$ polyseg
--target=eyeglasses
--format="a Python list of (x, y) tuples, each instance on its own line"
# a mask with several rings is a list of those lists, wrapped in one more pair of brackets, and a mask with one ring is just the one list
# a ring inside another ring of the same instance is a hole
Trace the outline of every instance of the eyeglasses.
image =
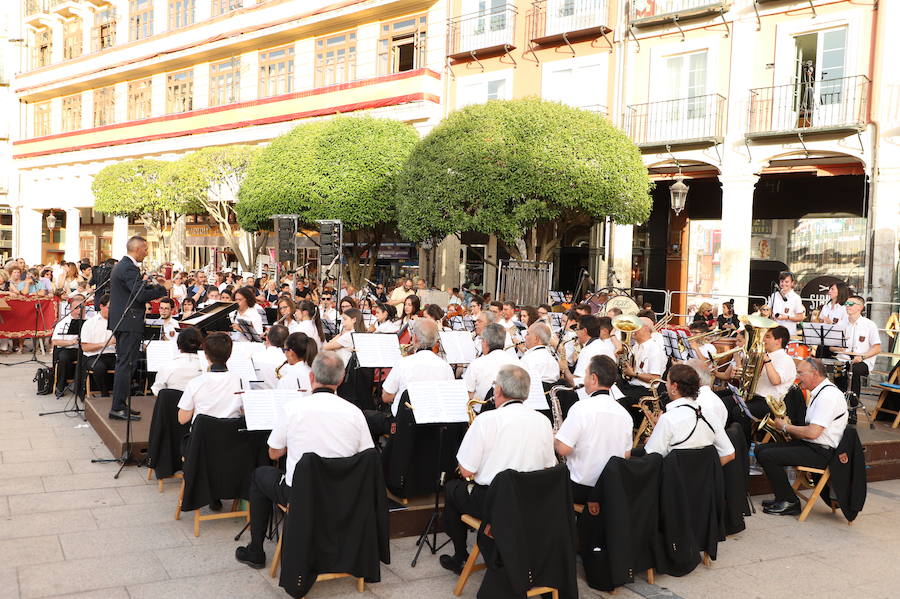
[(861, 305), (863, 305), (858, 302), (850, 301), (848, 301), (844, 303), (844, 306), (848, 306)]

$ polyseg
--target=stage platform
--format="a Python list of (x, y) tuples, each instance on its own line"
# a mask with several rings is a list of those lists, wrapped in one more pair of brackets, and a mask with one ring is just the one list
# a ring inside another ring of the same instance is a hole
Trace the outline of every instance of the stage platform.
[[(123, 455), (125, 449), (126, 433), (126, 422), (107, 418), (113, 401), (109, 396), (105, 398), (88, 398), (85, 403), (85, 412), (87, 420), (114, 457), (119, 457)], [(132, 447), (132, 454), (138, 461), (142, 461), (146, 456), (148, 450), (150, 425), (155, 403), (155, 396), (146, 397), (132, 397), (132, 408), (141, 412), (141, 420), (132, 423), (131, 431)]]

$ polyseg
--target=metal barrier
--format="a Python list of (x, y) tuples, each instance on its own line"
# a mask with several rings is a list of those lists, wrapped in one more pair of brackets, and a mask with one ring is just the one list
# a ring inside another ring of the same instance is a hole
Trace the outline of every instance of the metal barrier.
[(548, 301), (553, 275), (553, 263), (545, 262), (510, 260), (499, 260), (498, 265), (497, 292), (496, 297), (506, 301), (512, 301), (519, 305), (539, 305)]
[[(663, 312), (653, 311), (659, 318), (671, 308), (671, 298), (669, 290), (644, 288), (627, 288), (623, 290), (628, 292), (635, 300), (640, 305), (644, 302), (648, 301), (643, 295), (649, 293), (654, 294), (661, 294), (663, 301)], [(638, 302), (636, 297), (640, 293), (642, 296), (642, 302)]]
[[(719, 292), (717, 293), (702, 293), (682, 291), (671, 291), (669, 294), (669, 309), (671, 312), (671, 307), (676, 296), (681, 295), (700, 299), (696, 306), (705, 301), (712, 303), (718, 307), (725, 301), (732, 299), (739, 299), (756, 300), (761, 304), (767, 303), (769, 299), (763, 296), (739, 294), (732, 294)], [(684, 324), (688, 324), (688, 313), (673, 313), (673, 319), (684, 319)], [(721, 301), (714, 302), (714, 298), (721, 298)], [(686, 301), (686, 305), (691, 305), (691, 301)]]
[[(878, 328), (882, 347), (882, 352), (892, 353), (896, 353), (900, 352), (900, 334), (897, 334), (892, 338), (887, 334), (885, 326), (889, 317), (893, 314), (900, 314), (900, 302), (888, 302), (866, 301), (866, 312), (867, 317), (873, 320)], [(873, 308), (886, 308), (888, 312), (884, 315), (877, 315), (878, 319), (872, 318)], [(894, 357), (888, 359), (891, 365), (895, 364), (898, 359)]]

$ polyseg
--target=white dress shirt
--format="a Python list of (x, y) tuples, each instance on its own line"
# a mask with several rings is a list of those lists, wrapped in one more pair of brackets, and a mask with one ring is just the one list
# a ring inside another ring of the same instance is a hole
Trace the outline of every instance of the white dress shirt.
[(829, 380), (825, 379), (810, 392), (810, 401), (806, 415), (806, 424), (814, 424), (824, 427), (823, 432), (811, 442), (833, 448), (837, 447), (841, 440), (848, 421), (847, 406), (844, 394), (833, 384)]
[(171, 317), (167, 319), (159, 319), (159, 323), (163, 328), (163, 335), (161, 339), (175, 341), (176, 337), (179, 332), (179, 325), (178, 321)]
[[(262, 337), (263, 333), (263, 327), (262, 318), (258, 311), (253, 307), (249, 307), (242, 313), (235, 311), (231, 313), (231, 317), (232, 323), (241, 320), (249, 323), (256, 334)], [(236, 332), (236, 340), (241, 341), (249, 341), (243, 332)]]
[(713, 418), (718, 422), (724, 430), (727, 421), (728, 413), (727, 408), (721, 398), (707, 385), (702, 385), (698, 393), (697, 402), (701, 407), (702, 412), (706, 418), (712, 422)]
[(238, 393), (244, 389), (240, 377), (236, 374), (226, 371), (220, 372), (205, 372), (189, 381), (178, 404), (178, 408), (186, 411), (193, 410), (192, 422), (199, 413), (218, 418), (231, 418), (239, 416), (242, 405), (241, 397)]
[[(652, 374), (658, 377), (661, 377), (665, 369), (667, 358), (662, 348), (655, 342), (651, 338), (642, 343), (637, 343), (633, 351), (635, 368), (634, 369), (637, 374)], [(634, 384), (649, 388), (652, 384), (635, 377), (630, 381)]]
[(579, 400), (571, 407), (556, 436), (557, 440), (574, 450), (566, 457), (566, 464), (570, 472), (570, 477), (573, 482), (591, 487), (595, 485), (609, 459), (614, 456), (622, 457), (631, 450), (633, 442), (632, 434), (633, 420), (630, 414), (607, 392), (600, 391), (595, 395)]
[[(783, 298), (780, 292), (773, 293), (772, 310), (772, 315), (784, 315), (792, 317), (805, 312), (805, 308), (800, 297), (795, 291), (791, 290)], [(791, 336), (795, 335), (797, 326), (796, 322), (786, 319), (776, 319), (776, 321), (787, 329)]]
[(304, 453), (314, 453), (323, 458), (334, 458), (351, 457), (362, 451), (373, 447), (371, 435), (361, 410), (349, 402), (330, 392), (319, 392), (287, 402), (284, 406), (284, 419), (277, 422), (268, 439), (268, 445), (274, 449), (287, 449), (285, 482), (290, 486), (296, 465)]
[(303, 392), (303, 396), (311, 394), (310, 377), (311, 368), (307, 363), (302, 360), (292, 365), (288, 364), (281, 367), (279, 371), (281, 378), (277, 379), (275, 384), (275, 388), (281, 390), (299, 390)]
[(553, 358), (553, 356), (547, 347), (543, 345), (538, 345), (526, 350), (520, 359), (522, 367), (529, 371), (538, 374), (544, 383), (555, 383), (559, 380), (560, 374), (560, 369), (558, 361)]
[(396, 418), (401, 395), (407, 389), (409, 382), (420, 381), (440, 381), (451, 380), (455, 378), (453, 368), (443, 359), (429, 349), (422, 349), (412, 355), (401, 358), (397, 364), (391, 369), (382, 386), (383, 391), (396, 395), (390, 407), (393, 414)]
[(322, 342), (315, 325), (312, 320), (300, 320), (298, 324), (297, 330), (291, 332), (302, 332), (315, 341), (317, 349), (321, 349)]
[(827, 301), (820, 309), (819, 317), (821, 322), (846, 326), (848, 319), (848, 315), (845, 306)]
[(786, 353), (785, 349), (780, 349), (776, 351), (768, 354), (772, 362), (771, 364), (778, 374), (781, 381), (779, 385), (773, 385), (769, 379), (765, 365), (759, 377), (756, 388), (756, 394), (764, 397), (782, 398), (794, 383), (796, 378), (796, 365), (792, 357)]
[[(847, 345), (845, 346), (850, 352), (862, 354), (868, 353), (872, 346), (881, 343), (877, 325), (871, 320), (860, 315), (855, 323), (848, 320), (844, 330), (844, 334)], [(871, 371), (874, 366), (877, 356), (874, 356), (863, 361)], [(857, 356), (849, 356), (845, 354), (838, 354), (837, 359), (844, 361), (848, 361)]]
[(51, 340), (74, 341), (78, 339), (78, 334), (68, 334), (69, 327), (73, 319), (71, 313), (61, 319), (57, 324), (52, 333)]
[[(554, 466), (557, 462), (553, 448), (553, 436), (550, 421), (544, 416), (519, 402), (509, 402), (496, 409), (478, 415), (468, 429), (457, 453), (458, 464), (464, 469), (474, 473), (475, 482), (480, 485), (488, 486), (499, 472), (510, 469), (522, 472), (536, 471)], [(494, 352), (504, 353), (501, 349)]]
[(468, 392), (473, 393), (476, 399), (484, 400), (485, 396), (492, 387), (500, 368), (507, 364), (519, 364), (519, 360), (502, 349), (495, 349), (488, 354), (476, 358), (468, 367), (463, 376)]
[[(93, 317), (86, 321), (82, 327), (81, 335), (82, 339), (82, 344), (97, 344), (104, 345), (112, 336), (112, 331), (108, 329), (108, 320), (98, 313)], [(116, 351), (116, 346), (111, 344), (102, 350), (103, 354), (114, 354)], [(84, 356), (94, 356), (102, 352), (100, 349), (92, 351), (83, 350)]]
[(645, 447), (646, 453), (657, 453), (664, 457), (674, 449), (695, 449), (714, 445), (719, 456), (723, 457), (734, 453), (734, 448), (721, 425), (715, 419), (703, 414), (710, 426), (698, 419), (695, 409), (701, 406), (691, 398), (680, 398), (668, 404), (664, 413), (660, 417)]
[(386, 320), (385, 321), (377, 324), (375, 328), (375, 333), (397, 333), (400, 328), (399, 324), (396, 321)]
[(341, 334), (333, 340), (335, 340), (340, 344), (341, 348), (334, 351), (343, 361), (345, 368), (347, 367), (353, 354), (354, 343), (352, 337), (352, 331), (348, 331)]
[(615, 363), (616, 359), (615, 346), (611, 339), (592, 338), (588, 341), (579, 354), (573, 373), (573, 379), (576, 386), (582, 384), (587, 373), (590, 362), (593, 357), (597, 355), (608, 355)]
[(151, 388), (154, 395), (158, 395), (162, 389), (175, 389), (184, 391), (190, 381), (203, 374), (204, 368), (197, 353), (178, 353), (173, 360), (164, 364), (157, 373), (154, 383)]
[(251, 360), (255, 369), (259, 372), (261, 383), (260, 387), (264, 389), (275, 389), (277, 385), (275, 370), (284, 364), (286, 360), (284, 351), (280, 348), (271, 346), (266, 346), (262, 351), (258, 351), (250, 355)]

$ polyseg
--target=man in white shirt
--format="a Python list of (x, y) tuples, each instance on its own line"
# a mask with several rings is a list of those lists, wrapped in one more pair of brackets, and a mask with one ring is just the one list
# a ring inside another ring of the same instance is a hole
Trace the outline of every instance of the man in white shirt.
[(646, 453), (657, 453), (664, 457), (675, 449), (694, 449), (715, 446), (722, 466), (735, 459), (735, 450), (723, 428), (715, 418), (709, 418), (696, 400), (700, 385), (700, 381), (695, 370), (686, 364), (676, 364), (669, 369), (666, 382), (667, 390), (670, 400), (655, 426), (653, 431), (645, 446)]
[(400, 312), (402, 311), (402, 307), (407, 296), (416, 294), (413, 288), (413, 281), (410, 279), (405, 279), (402, 284), (397, 286), (391, 293), (389, 297), (388, 303), (394, 306)]
[(175, 303), (171, 298), (162, 298), (159, 303), (159, 319), (155, 322), (148, 324), (157, 324), (162, 326), (162, 331), (161, 340), (174, 341), (179, 331), (179, 325), (178, 321), (174, 319)]
[(218, 287), (210, 286), (207, 292), (206, 299), (203, 303), (197, 305), (198, 309), (201, 309), (220, 301), (220, 291)]
[(205, 355), (210, 365), (208, 371), (193, 379), (188, 383), (178, 404), (178, 420), (181, 425), (190, 422), (200, 413), (217, 418), (231, 418), (239, 416), (242, 405), (239, 393), (244, 390), (242, 381), (238, 375), (228, 371), (226, 364), (231, 355), (232, 341), (226, 333), (211, 333), (205, 338), (203, 346)]
[(110, 329), (108, 331), (108, 318), (109, 296), (105, 295), (99, 299), (99, 312), (84, 324), (81, 331), (83, 360), (82, 371), (86, 376), (88, 371), (92, 371), (95, 384), (100, 390), (103, 397), (108, 397), (112, 387), (112, 375), (107, 372), (115, 369), (115, 340)]
[(287, 327), (280, 325), (273, 325), (267, 332), (265, 338), (264, 349), (250, 355), (251, 360), (261, 379), (260, 387), (264, 389), (277, 389), (276, 369), (284, 364), (286, 360), (284, 349), (285, 343), (290, 333)]
[(710, 420), (715, 419), (721, 426), (724, 430), (728, 416), (728, 411), (725, 404), (718, 394), (713, 391), (711, 387), (713, 377), (709, 369), (708, 362), (701, 359), (691, 359), (685, 363), (694, 368), (700, 381), (700, 388), (696, 399), (698, 404), (701, 406), (703, 414)]
[[(304, 453), (314, 453), (323, 458), (336, 458), (351, 457), (374, 446), (361, 409), (334, 394), (344, 377), (344, 364), (335, 352), (323, 351), (313, 361), (310, 377), (313, 394), (287, 403), (283, 420), (278, 422), (268, 438), (269, 456), (275, 462), (287, 453), (286, 470), (284, 474), (276, 467), (267, 466), (256, 469), (252, 478), (249, 495), (251, 527), (251, 541), (247, 546), (236, 548), (236, 560), (257, 569), (265, 567), (266, 558), (263, 545), (273, 503), (288, 506), (290, 497), (290, 487), (296, 465)], [(303, 509), (301, 505), (292, 509)]]
[(560, 377), (560, 366), (551, 353), (548, 346), (551, 338), (551, 332), (550, 327), (540, 321), (531, 325), (527, 330), (525, 337), (526, 350), (520, 358), (521, 366), (530, 372), (537, 373), (541, 378), (542, 383), (556, 384)]
[[(55, 353), (56, 393), (58, 399), (66, 393), (66, 381), (74, 377), (76, 364), (79, 357), (78, 335), (72, 333), (75, 327), (83, 326), (85, 316), (84, 301), (84, 295), (76, 294), (69, 299), (69, 313), (58, 322), (51, 336), (51, 344)], [(74, 327), (72, 321), (76, 321)]]
[(754, 397), (747, 402), (747, 408), (755, 418), (762, 418), (770, 411), (765, 397), (783, 398), (794, 383), (797, 371), (794, 360), (784, 349), (789, 341), (789, 332), (783, 325), (771, 329), (765, 333), (764, 342), (766, 354), (763, 358), (763, 369), (758, 379)]
[(611, 320), (607, 317), (597, 317), (589, 314), (579, 317), (576, 332), (577, 340), (582, 346), (575, 365), (574, 371), (570, 371), (567, 358), (561, 355), (558, 361), (562, 378), (570, 385), (575, 386), (583, 384), (591, 359), (598, 355), (606, 355), (615, 361), (615, 345), (609, 335), (612, 329)]
[(652, 321), (645, 317), (640, 318), (642, 326), (632, 334), (635, 343), (633, 350), (633, 366), (627, 364), (623, 369), (623, 375), (630, 378), (629, 382), (619, 386), (624, 396), (620, 402), (633, 415), (635, 426), (639, 426), (644, 414), (639, 409), (632, 407), (640, 398), (650, 395), (650, 388), (653, 381), (661, 378), (666, 366), (667, 358), (663, 350), (652, 338)]
[[(871, 320), (861, 315), (865, 305), (865, 300), (857, 294), (849, 297), (845, 304), (847, 313), (847, 324), (844, 329), (844, 335), (846, 342), (846, 348), (829, 348), (837, 354), (837, 359), (847, 363), (852, 375), (852, 380), (850, 384), (851, 394), (851, 407), (849, 419), (850, 424), (857, 424), (856, 408), (859, 404), (862, 377), (867, 376), (874, 366), (877, 356), (881, 351), (880, 335), (877, 325)], [(848, 378), (846, 370), (842, 376), (836, 377), (835, 382), (842, 391), (846, 392), (848, 385)]]
[(609, 356), (601, 355), (592, 357), (584, 383), (588, 397), (573, 404), (556, 435), (555, 446), (556, 453), (565, 457), (570, 474), (574, 503), (586, 503), (606, 464), (612, 456), (629, 458), (633, 442), (632, 435), (633, 421), (631, 415), (609, 394), (618, 374), (616, 363)]
[(323, 292), (321, 298), (320, 313), (321, 319), (336, 323), (338, 316), (337, 310), (334, 307), (333, 294), (330, 292)]
[(438, 339), (438, 326), (436, 322), (422, 318), (411, 322), (411, 341), (416, 353), (412, 355), (404, 357), (393, 367), (382, 385), (382, 401), (391, 405), (392, 416), (396, 417), (399, 403), (398, 399), (407, 388), (410, 382), (419, 381), (440, 381), (451, 380), (455, 379), (452, 367), (443, 359), (436, 354), (432, 350)]
[(487, 393), (492, 387), (498, 372), (502, 366), (509, 364), (519, 364), (518, 359), (504, 350), (504, 346), (507, 335), (506, 331), (497, 323), (484, 326), (482, 337), (482, 355), (474, 360), (468, 367), (463, 376), (470, 399), (484, 400)]
[(789, 481), (784, 469), (788, 466), (805, 466), (817, 468), (827, 467), (848, 423), (846, 401), (840, 390), (827, 379), (824, 367), (820, 361), (809, 357), (798, 364), (797, 371), (801, 386), (810, 391), (805, 425), (789, 424), (781, 417), (773, 420), (774, 425), (795, 439), (789, 443), (769, 443), (757, 446), (757, 461), (765, 472), (774, 492), (774, 500), (763, 501), (763, 511), (768, 514), (785, 515), (795, 515), (800, 513), (800, 502)]
[(771, 301), (773, 318), (788, 330), (789, 336), (793, 336), (796, 332), (797, 323), (803, 321), (805, 317), (805, 308), (799, 295), (793, 290), (795, 282), (794, 275), (789, 271), (782, 271), (779, 275), (779, 290), (773, 294)]
[[(529, 396), (530, 378), (527, 372), (519, 366), (509, 364), (501, 367), (495, 374), (493, 387), (496, 409), (478, 415), (468, 429), (457, 454), (460, 472), (467, 479), (474, 478), (474, 485), (462, 479), (447, 482), (443, 522), (445, 531), (453, 542), (454, 554), (440, 556), (440, 566), (459, 574), (468, 556), (467, 545), (467, 528), (460, 520), (461, 514), (469, 514), (481, 519), (489, 486), (499, 472), (510, 469), (522, 472), (541, 470), (555, 465), (552, 428), (548, 419), (522, 403)], [(502, 338), (502, 330), (497, 324), (488, 326), (485, 332), (488, 337)]]

